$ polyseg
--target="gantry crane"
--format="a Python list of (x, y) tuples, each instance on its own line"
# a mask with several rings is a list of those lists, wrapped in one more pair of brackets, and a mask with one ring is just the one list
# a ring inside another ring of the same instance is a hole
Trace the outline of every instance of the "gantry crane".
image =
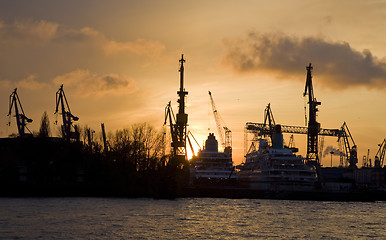
[[(33, 120), (25, 116), (25, 114), (18, 95), (17, 93), (17, 89), (16, 87), (10, 96), (9, 105), (9, 111), (8, 116), (10, 116), (12, 112), (12, 107), (14, 107), (16, 121), (19, 135), (19, 137), (24, 137), (27, 135), (25, 129), (26, 129), (30, 132), (30, 136), (32, 134), (28, 128), (26, 127), (27, 123), (31, 123)], [(10, 125), (10, 122), (7, 124)]]
[(378, 145), (379, 147), (377, 154), (376, 154), (374, 162), (374, 166), (377, 168), (379, 168), (383, 167), (384, 160), (385, 156), (386, 148), (386, 139), (384, 139), (382, 143)]
[(187, 158), (186, 145), (187, 132), (188, 114), (185, 113), (185, 97), (188, 93), (184, 88), (184, 64), (185, 60), (182, 53), (181, 59), (179, 60), (180, 64), (180, 70), (179, 68), (180, 76), (180, 90), (176, 93), (180, 96), (177, 102), (179, 103), (179, 110), (176, 116), (174, 114), (172, 110), (171, 103), (170, 101), (165, 108), (165, 119), (164, 124), (165, 126), (169, 118), (170, 129), (172, 140), (171, 145), (172, 149), (170, 161), (171, 159), (170, 164), (179, 167), (186, 162)]
[(306, 81), (305, 90), (303, 94), (304, 98), (308, 94), (309, 114), (308, 122), (307, 143), (307, 159), (310, 163), (319, 164), (318, 149), (318, 134), (320, 130), (320, 124), (316, 120), (316, 114), (318, 110), (317, 106), (322, 104), (318, 102), (314, 96), (312, 81), (312, 70), (313, 68), (311, 62), (306, 68), (307, 72), (307, 76)]
[[(80, 119), (71, 113), (69, 105), (63, 89), (63, 84), (62, 84), (59, 89), (56, 93), (56, 107), (55, 114), (62, 114), (63, 125), (61, 126), (62, 134), (64, 139), (67, 140), (73, 139), (78, 141), (79, 139), (79, 132), (76, 126), (73, 126), (73, 121), (77, 121)], [(59, 109), (60, 109), (60, 113), (59, 113)]]
[(232, 153), (232, 133), (231, 131), (226, 125), (220, 114), (218, 112), (211, 93), (212, 92), (208, 91), (210, 98), (213, 112), (215, 120), (217, 126), (217, 130), (220, 137), (221, 143), (223, 147), (225, 152), (231, 155)]
[[(346, 153), (346, 162), (350, 163), (349, 168), (355, 168), (358, 161), (357, 156), (357, 147), (349, 130), (345, 122), (340, 129), (322, 129), (316, 120), (317, 106), (322, 104), (316, 100), (314, 96), (312, 84), (312, 67), (311, 63), (306, 68), (307, 72), (307, 76), (305, 89), (303, 96), (308, 95), (309, 113), (308, 126), (306, 127), (281, 125), (281, 132), (286, 133), (307, 134), (308, 141), (307, 142), (307, 159), (309, 163), (318, 165), (320, 164), (318, 154), (318, 136), (329, 136), (338, 137), (338, 140), (343, 146)], [(254, 134), (252, 141), (255, 141), (259, 136), (266, 135), (271, 135), (273, 127), (275, 124), (269, 104), (265, 111), (264, 123), (257, 123), (247, 122), (245, 126), (245, 146), (247, 146), (248, 138), (248, 134)], [(343, 165), (343, 156), (341, 156), (341, 165)], [(250, 149), (255, 148), (252, 144)]]

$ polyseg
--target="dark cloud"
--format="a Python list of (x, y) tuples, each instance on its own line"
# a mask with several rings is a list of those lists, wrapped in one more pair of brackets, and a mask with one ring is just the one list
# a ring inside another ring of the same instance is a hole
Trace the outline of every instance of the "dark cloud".
[(54, 78), (53, 83), (58, 86), (63, 83), (67, 87), (72, 88), (77, 95), (85, 97), (93, 96), (98, 97), (103, 96), (107, 94), (119, 95), (126, 94), (131, 94), (137, 91), (138, 89), (134, 80), (126, 77), (115, 74), (108, 74), (102, 75), (95, 73), (82, 69), (77, 70), (73, 71)]
[(239, 72), (273, 72), (283, 78), (291, 78), (295, 77), (302, 81), (304, 80), (305, 72), (305, 66), (311, 62), (317, 72), (315, 76), (318, 82), (331, 88), (345, 88), (358, 86), (377, 87), (386, 88), (386, 69), (385, 62), (380, 61), (367, 50), (361, 52), (354, 49), (346, 42), (330, 42), (321, 38), (313, 37), (296, 38), (283, 34), (263, 34), (252, 32), (246, 38), (240, 39), (224, 39), (225, 51), (224, 61)]
[(0, 20), (0, 47), (3, 45), (8, 47), (10, 46), (19, 47), (20, 45), (45, 46), (50, 43), (55, 43), (64, 44), (68, 47), (70, 45), (83, 44), (86, 46), (93, 46), (101, 50), (106, 54), (133, 53), (137, 55), (145, 55), (153, 57), (162, 53), (165, 48), (164, 44), (158, 41), (143, 39), (140, 38), (134, 41), (118, 41), (109, 38), (102, 33), (90, 27), (84, 27), (79, 29), (75, 29), (64, 26), (57, 23), (44, 20), (22, 20), (11, 22), (5, 22)]

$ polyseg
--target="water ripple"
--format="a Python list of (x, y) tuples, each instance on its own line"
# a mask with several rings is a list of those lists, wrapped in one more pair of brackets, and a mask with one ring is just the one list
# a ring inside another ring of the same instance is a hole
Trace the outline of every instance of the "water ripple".
[(0, 239), (276, 239), (386, 239), (385, 221), (386, 217), (386, 202), (364, 203), (353, 203), (271, 200), (191, 198), (172, 200), (82, 198), (0, 198)]

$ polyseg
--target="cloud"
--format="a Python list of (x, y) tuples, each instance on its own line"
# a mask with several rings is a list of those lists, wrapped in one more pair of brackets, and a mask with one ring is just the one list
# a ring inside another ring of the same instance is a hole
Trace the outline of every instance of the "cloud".
[(38, 21), (34, 20), (20, 20), (9, 23), (0, 20), (0, 43), (12, 44), (13, 45), (27, 44), (40, 46), (47, 43), (58, 44), (64, 44), (67, 46), (73, 44), (82, 44), (86, 46), (92, 46), (98, 49), (108, 55), (123, 53), (142, 55), (153, 57), (162, 53), (165, 47), (161, 42), (139, 38), (134, 41), (118, 41), (109, 38), (102, 33), (90, 27), (83, 27), (79, 29), (75, 29), (53, 22), (42, 20)]
[(225, 39), (224, 42), (225, 49), (224, 62), (240, 73), (249, 72), (271, 72), (275, 73), (282, 78), (295, 78), (304, 81), (305, 73), (305, 67), (309, 62), (313, 63), (316, 74), (314, 73), (316, 80), (325, 86), (335, 89), (342, 89), (351, 87), (364, 86), (371, 88), (379, 87), (386, 88), (386, 63), (373, 56), (371, 52), (367, 50), (361, 52), (352, 48), (347, 42), (330, 42), (323, 39), (324, 38), (310, 37), (298, 38), (279, 33), (273, 33), (263, 34), (255, 32), (251, 32), (247, 37), (236, 39)]
[(57, 33), (58, 28), (59, 24), (53, 22), (49, 22), (44, 20), (37, 21), (33, 20), (19, 20), (12, 23), (7, 23), (3, 21), (0, 22), (0, 42), (6, 43), (17, 44), (26, 44), (30, 43), (41, 44), (42, 42), (46, 42), (52, 40)]
[(20, 81), (16, 82), (16, 86), (18, 87), (27, 89), (32, 90), (37, 90), (49, 87), (49, 84), (44, 82), (41, 82), (37, 80), (37, 76), (33, 74), (30, 75)]
[(108, 54), (115, 54), (121, 52), (130, 52), (134, 53), (138, 55), (149, 55), (147, 56), (159, 55), (165, 48), (165, 46), (160, 43), (156, 41), (152, 41), (143, 39), (138, 39), (134, 42), (125, 42), (107, 41), (104, 46), (105, 53)]
[(7, 88), (9, 89), (14, 88), (22, 88), (30, 90), (38, 90), (43, 89), (50, 86), (50, 84), (43, 82), (37, 80), (37, 76), (34, 74), (30, 74), (32, 75), (29, 75), (25, 78), (21, 80), (17, 81), (11, 81), (6, 79), (4, 80), (0, 80), (0, 87), (4, 89)]
[(138, 89), (135, 83), (132, 79), (121, 76), (117, 74), (106, 74), (102, 75), (93, 73), (88, 70), (79, 69), (56, 77), (53, 81), (56, 85), (64, 84), (65, 88), (66, 87), (72, 88), (77, 95), (85, 97), (92, 96), (99, 97), (108, 94), (113, 94), (117, 95), (126, 94), (130, 94), (136, 92)]
[(12, 83), (11, 81), (6, 79), (2, 79), (1, 81), (0, 79), (0, 89), (10, 89), (12, 87)]

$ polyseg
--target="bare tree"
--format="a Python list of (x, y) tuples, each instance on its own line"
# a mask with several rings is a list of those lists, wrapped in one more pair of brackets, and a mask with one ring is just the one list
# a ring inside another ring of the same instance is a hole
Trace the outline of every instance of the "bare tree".
[(44, 112), (41, 119), (41, 123), (39, 132), (38, 137), (46, 138), (51, 136), (50, 123), (49, 118), (47, 112)]
[(160, 162), (163, 154), (163, 135), (162, 131), (157, 131), (150, 125), (146, 123), (133, 124), (130, 129), (117, 130), (114, 136), (110, 138), (110, 144), (116, 160), (130, 164), (136, 171), (155, 170), (161, 166)]

